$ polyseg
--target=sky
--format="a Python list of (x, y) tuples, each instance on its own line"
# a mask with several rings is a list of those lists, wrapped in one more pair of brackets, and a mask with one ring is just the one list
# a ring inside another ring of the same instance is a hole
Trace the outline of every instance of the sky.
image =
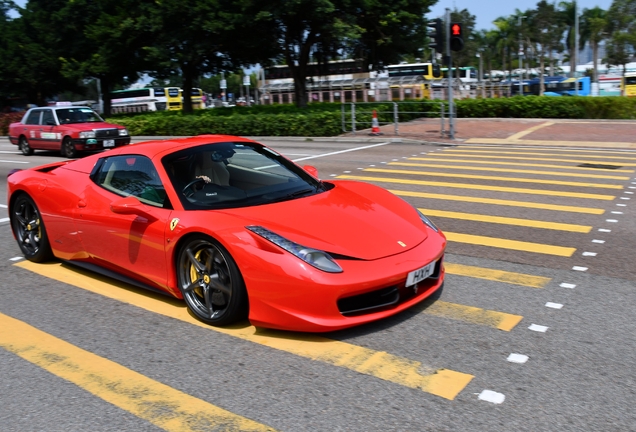
[[(539, 0), (439, 0), (436, 4), (432, 6), (429, 15), (430, 19), (444, 16), (446, 7), (452, 10), (456, 8), (460, 10), (467, 9), (471, 14), (476, 16), (476, 30), (484, 30), (494, 29), (493, 21), (500, 16), (509, 16), (514, 14), (517, 9), (522, 11), (535, 8)], [(578, 0), (579, 11), (585, 8), (592, 8), (596, 6), (606, 10), (611, 6), (612, 0)]]
[[(493, 21), (500, 16), (506, 16), (513, 15), (517, 9), (526, 10), (535, 7), (539, 0), (440, 0), (430, 8), (429, 18), (444, 17), (446, 7), (452, 10), (456, 7), (458, 10), (467, 9), (471, 14), (476, 16), (476, 29), (478, 30), (494, 28)], [(587, 8), (591, 8), (598, 6), (606, 10), (610, 7), (612, 0), (578, 0), (580, 10)], [(14, 0), (19, 6), (24, 6), (27, 0)], [(555, 0), (557, 4), (560, 0)]]

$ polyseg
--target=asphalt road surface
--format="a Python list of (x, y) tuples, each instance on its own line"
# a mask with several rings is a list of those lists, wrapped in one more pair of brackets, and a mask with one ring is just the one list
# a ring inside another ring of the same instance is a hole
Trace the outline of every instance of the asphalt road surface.
[[(56, 263), (36, 266), (24, 260), (13, 238), (6, 213), (6, 182), (0, 182), (0, 431), (288, 430), (292, 431), (636, 431), (635, 324), (634, 316), (636, 269), (633, 252), (635, 235), (636, 152), (618, 150), (471, 145), (445, 146), (411, 144), (280, 140), (265, 142), (297, 162), (317, 167), (321, 178), (361, 180), (381, 185), (423, 210), (445, 232), (449, 240), (446, 258), (447, 280), (441, 297), (390, 319), (344, 331), (319, 335), (273, 332), (242, 325), (221, 329), (205, 326), (188, 315), (182, 303)], [(0, 178), (12, 170), (61, 160), (58, 154), (38, 152), (27, 158), (5, 141), (0, 142)]]

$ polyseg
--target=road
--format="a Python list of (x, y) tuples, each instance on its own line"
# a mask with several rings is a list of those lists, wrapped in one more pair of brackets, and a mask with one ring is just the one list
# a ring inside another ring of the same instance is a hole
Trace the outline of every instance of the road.
[[(381, 185), (423, 210), (445, 232), (449, 240), (446, 258), (447, 278), (441, 298), (384, 321), (330, 334), (310, 335), (265, 331), (246, 324), (222, 330), (200, 324), (186, 313), (184, 304), (54, 263), (44, 266), (23, 261), (5, 216), (0, 216), (0, 263), (2, 273), (0, 297), (0, 328), (5, 328), (0, 345), (0, 426), (1, 431), (171, 430), (390, 431), (527, 431), (636, 430), (634, 360), (636, 332), (634, 317), (636, 269), (633, 263), (636, 152), (618, 150), (476, 145), (438, 146), (400, 143), (272, 140), (265, 142), (299, 163), (315, 165), (322, 179), (362, 180)], [(24, 158), (10, 144), (0, 142), (0, 178), (10, 170), (56, 161), (59, 155), (40, 153)], [(1, 182), (0, 205), (6, 206), (6, 183)]]

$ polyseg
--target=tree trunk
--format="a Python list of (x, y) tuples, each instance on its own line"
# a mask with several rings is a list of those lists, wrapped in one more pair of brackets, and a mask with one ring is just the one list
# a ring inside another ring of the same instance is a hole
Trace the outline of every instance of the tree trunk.
[(545, 63), (544, 54), (545, 53), (541, 52), (540, 55), (539, 76), (540, 74), (539, 92), (539, 96), (543, 96), (544, 94), (544, 85), (545, 81), (543, 72)]
[(110, 80), (106, 77), (102, 76), (97, 79), (100, 79), (100, 84), (102, 95), (103, 107), (103, 111), (102, 115), (107, 117), (112, 115), (111, 110), (112, 106), (111, 99), (111, 84)]
[(305, 108), (308, 102), (307, 98), (306, 83), (306, 76), (305, 69), (298, 66), (290, 66), (290, 70), (294, 81), (294, 86), (295, 102), (297, 107), (301, 108)]
[(191, 114), (193, 112), (192, 103), (193, 74), (189, 67), (182, 65), (183, 77), (183, 87), (182, 91), (183, 101), (183, 113), (187, 114)]

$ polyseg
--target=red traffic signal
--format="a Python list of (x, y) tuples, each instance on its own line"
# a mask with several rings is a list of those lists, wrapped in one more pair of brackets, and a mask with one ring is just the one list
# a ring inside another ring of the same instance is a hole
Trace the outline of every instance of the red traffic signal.
[(451, 50), (456, 51), (460, 51), (464, 48), (463, 33), (463, 27), (462, 23), (450, 23), (450, 46)]

